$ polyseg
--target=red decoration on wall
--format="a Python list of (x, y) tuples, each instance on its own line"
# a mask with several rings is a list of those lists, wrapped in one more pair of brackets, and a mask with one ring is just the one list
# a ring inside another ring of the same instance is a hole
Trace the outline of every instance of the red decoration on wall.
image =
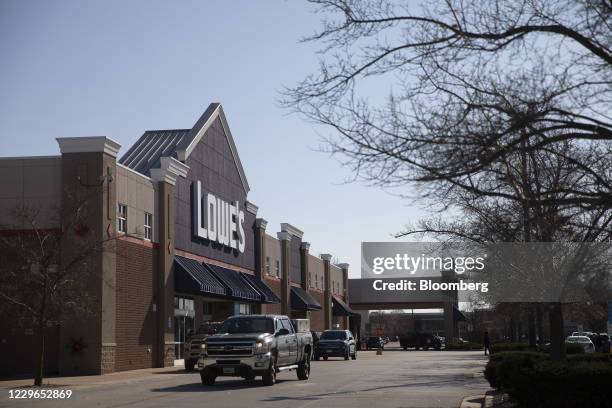
[(72, 338), (71, 340), (71, 344), (69, 344), (66, 348), (70, 350), (72, 354), (76, 355), (80, 355), (88, 346), (85, 342), (82, 337), (78, 337), (80, 338)]
[(80, 223), (76, 225), (75, 224), (74, 231), (77, 236), (82, 237), (86, 236), (89, 232), (90, 231), (89, 227), (85, 224), (84, 223)]

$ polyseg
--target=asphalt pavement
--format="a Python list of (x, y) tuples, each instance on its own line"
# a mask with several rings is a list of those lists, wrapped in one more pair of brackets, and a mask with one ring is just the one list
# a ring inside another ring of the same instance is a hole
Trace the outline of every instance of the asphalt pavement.
[(489, 387), (481, 374), (487, 359), (479, 352), (431, 351), (407, 351), (387, 347), (381, 356), (374, 351), (359, 351), (357, 361), (334, 358), (313, 362), (311, 376), (308, 381), (299, 381), (294, 371), (279, 373), (277, 385), (270, 387), (262, 386), (259, 378), (252, 381), (220, 376), (214, 386), (202, 386), (198, 373), (188, 373), (182, 370), (156, 370), (133, 378), (125, 374), (108, 383), (103, 381), (62, 383), (54, 387), (73, 390), (72, 398), (59, 400), (9, 399), (9, 389), (1, 389), (0, 407), (148, 407), (152, 408), (185, 407), (296, 408), (317, 407), (384, 408), (459, 407), (463, 398), (470, 395), (484, 394)]

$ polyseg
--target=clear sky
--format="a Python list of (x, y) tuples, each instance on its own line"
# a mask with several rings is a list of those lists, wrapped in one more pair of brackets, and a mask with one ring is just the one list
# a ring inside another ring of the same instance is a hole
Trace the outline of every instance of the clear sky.
[(268, 220), (268, 233), (275, 235), (281, 222), (288, 222), (305, 231), (304, 240), (311, 242), (311, 254), (330, 253), (340, 262), (350, 262), (351, 277), (359, 276), (361, 241), (387, 241), (407, 222), (413, 222), (426, 213), (379, 189), (353, 183), (343, 183), (352, 175), (333, 158), (317, 151), (328, 129), (315, 127), (277, 106), (278, 91), (285, 85), (293, 85), (316, 66), (316, 45), (299, 43), (299, 39), (318, 29), (320, 16), (313, 14), (311, 6), (299, 0), (183, 1), (60, 1), (0, 0), (0, 124), (0, 156), (50, 155), (59, 153), (55, 137), (103, 135), (113, 138), (122, 144), (120, 155), (147, 129), (190, 128), (211, 102), (222, 102), (251, 187), (248, 199), (260, 207), (258, 215)]

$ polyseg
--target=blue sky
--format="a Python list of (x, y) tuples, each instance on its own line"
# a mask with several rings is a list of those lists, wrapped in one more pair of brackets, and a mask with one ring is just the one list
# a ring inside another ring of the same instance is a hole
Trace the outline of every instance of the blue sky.
[(190, 128), (211, 102), (222, 102), (251, 187), (249, 200), (260, 206), (259, 215), (269, 221), (268, 232), (275, 235), (281, 222), (288, 222), (305, 231), (304, 239), (312, 243), (311, 254), (330, 253), (339, 261), (351, 263), (351, 276), (359, 276), (360, 241), (387, 241), (407, 222), (413, 222), (426, 213), (387, 192), (355, 183), (343, 183), (352, 175), (333, 158), (317, 151), (329, 129), (316, 127), (280, 108), (276, 102), (283, 85), (293, 85), (316, 66), (316, 45), (299, 43), (299, 39), (318, 29), (320, 16), (312, 13), (312, 7), (305, 2), (272, 0), (250, 1), (55, 1), (1, 0), (0, 5), (0, 87), (2, 94), (0, 101), (0, 156), (15, 156), (59, 154), (55, 137), (107, 135), (123, 144), (121, 155), (146, 129)]

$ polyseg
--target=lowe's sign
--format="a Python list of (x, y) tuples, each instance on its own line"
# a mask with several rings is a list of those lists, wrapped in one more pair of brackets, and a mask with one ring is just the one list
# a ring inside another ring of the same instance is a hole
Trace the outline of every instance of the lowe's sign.
[(194, 234), (200, 238), (210, 240), (239, 251), (242, 254), (245, 248), (244, 213), (241, 209), (238, 201), (230, 203), (223, 200), (210, 193), (203, 194), (200, 180), (192, 183)]

